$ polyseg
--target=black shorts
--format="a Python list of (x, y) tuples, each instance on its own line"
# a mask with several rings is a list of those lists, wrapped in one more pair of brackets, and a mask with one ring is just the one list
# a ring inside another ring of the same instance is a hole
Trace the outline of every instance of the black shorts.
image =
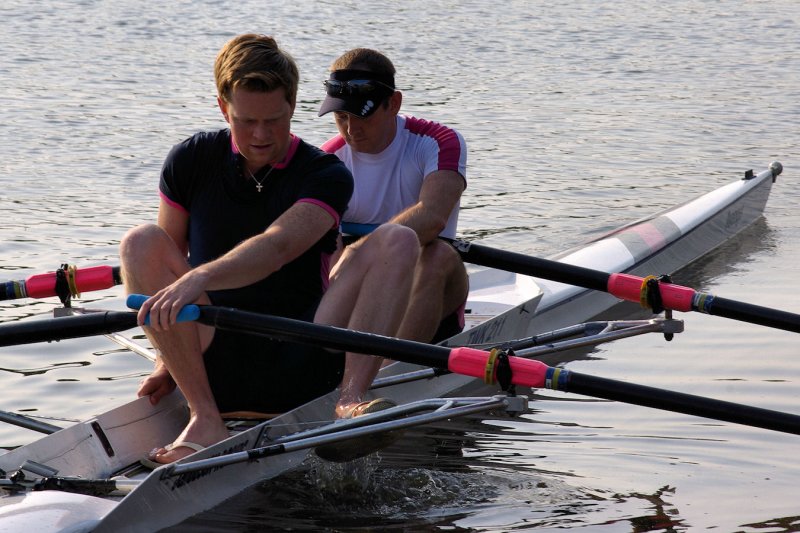
[(319, 347), (275, 340), (265, 337), (217, 329), (211, 344), (203, 355), (209, 382), (220, 412), (243, 411), (254, 411), (266, 413), (278, 413), (287, 411), (335, 389), (342, 380), (345, 357), (343, 352), (331, 352)]
[(431, 344), (436, 344), (457, 334), (463, 331), (464, 327), (464, 308), (463, 305), (460, 309), (444, 318), (440, 323), (432, 341)]

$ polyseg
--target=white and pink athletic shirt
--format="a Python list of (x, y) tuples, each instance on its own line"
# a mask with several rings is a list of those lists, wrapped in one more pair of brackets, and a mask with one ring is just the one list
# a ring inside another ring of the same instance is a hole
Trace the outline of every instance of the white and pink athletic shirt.
[[(350, 223), (376, 225), (384, 223), (400, 212), (418, 202), (421, 188), (426, 177), (438, 170), (452, 170), (457, 172), (466, 180), (466, 145), (462, 136), (455, 130), (435, 122), (404, 115), (397, 115), (397, 133), (391, 144), (379, 154), (355, 153), (338, 134), (322, 145), (324, 151), (337, 155), (352, 172), (355, 185), (353, 195), (341, 221)], [(441, 235), (450, 238), (455, 238), (460, 204), (456, 204)]]

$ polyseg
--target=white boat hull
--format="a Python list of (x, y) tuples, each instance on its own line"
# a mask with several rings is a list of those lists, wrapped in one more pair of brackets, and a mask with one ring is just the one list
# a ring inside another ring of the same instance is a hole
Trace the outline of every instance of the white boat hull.
[[(150, 475), (138, 474), (141, 485), (125, 497), (100, 497), (30, 492), (0, 499), (0, 531), (11, 525), (24, 523), (38, 531), (85, 530), (116, 532), (148, 532), (171, 525), (219, 504), (257, 482), (275, 477), (304, 463), (311, 451), (298, 451), (264, 459), (170, 477), (167, 467), (158, 468)], [(732, 183), (685, 205), (634, 224), (556, 257), (558, 261), (608, 272), (627, 272), (637, 275), (670, 274), (692, 262), (734, 236), (761, 216), (774, 179), (769, 169), (751, 180)], [(187, 412), (182, 397), (177, 393), (154, 408), (142, 398), (89, 421), (83, 422), (1, 456), (0, 467), (6, 474), (18, 469), (28, 459), (58, 470), (58, 475), (105, 479), (129, 466), (154, 447), (173, 440), (186, 423)], [(621, 301), (607, 294), (529, 277), (486, 269), (471, 274), (472, 289), (468, 306), (473, 323), (492, 316), (446, 342), (450, 345), (479, 344), (521, 338), (593, 319)], [(181, 463), (257, 448), (306, 428), (309, 421), (331, 421), (336, 396), (334, 392), (186, 458)], [(403, 403), (423, 398), (457, 395), (474, 382), (472, 378), (451, 374), (435, 378), (386, 387), (371, 393)], [(407, 363), (396, 363), (383, 369), (381, 376), (396, 375), (421, 368)]]

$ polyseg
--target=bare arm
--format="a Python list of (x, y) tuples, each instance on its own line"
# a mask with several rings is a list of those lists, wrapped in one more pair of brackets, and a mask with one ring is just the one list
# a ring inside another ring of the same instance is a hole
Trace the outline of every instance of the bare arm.
[(188, 231), (189, 217), (188, 213), (171, 205), (162, 198), (160, 202), (158, 214), (157, 223), (172, 239), (176, 244), (178, 248), (184, 255), (188, 255)]
[(197, 273), (207, 278), (206, 290), (214, 290), (243, 287), (265, 278), (302, 254), (321, 238), (332, 227), (334, 220), (329, 213), (317, 205), (303, 202), (294, 205), (282, 215), (262, 233), (244, 241), (219, 259), (196, 268)]
[(432, 173), (426, 177), (421, 188), (419, 201), (393, 217), (390, 222), (401, 224), (409, 227), (415, 230), (422, 245), (426, 245), (438, 236), (445, 227), (452, 211), (457, 204), (465, 187), (465, 180), (458, 172), (447, 170), (440, 170)]
[(323, 236), (331, 227), (334, 221), (331, 215), (321, 207), (310, 203), (297, 203), (285, 212), (262, 233), (245, 240), (220, 258), (194, 268), (175, 282), (158, 292), (141, 307), (140, 318), (149, 312), (155, 329), (165, 328), (174, 323), (178, 311), (187, 304), (194, 302), (206, 291), (243, 287), (265, 278), (302, 254)]

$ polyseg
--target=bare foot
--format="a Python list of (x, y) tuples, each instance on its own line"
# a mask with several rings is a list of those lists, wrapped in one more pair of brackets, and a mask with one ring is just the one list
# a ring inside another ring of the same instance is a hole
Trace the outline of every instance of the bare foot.
[(189, 423), (184, 430), (171, 445), (151, 451), (148, 457), (154, 461), (163, 464), (175, 462), (196, 452), (199, 448), (208, 447), (229, 437), (229, 434), (221, 418), (217, 417), (211, 417), (207, 419), (201, 419), (193, 415)]
[(337, 418), (349, 418), (353, 411), (361, 402), (356, 400), (355, 402), (337, 403), (335, 410), (335, 414)]
[(394, 401), (383, 398), (379, 398), (369, 401), (363, 401), (352, 403), (339, 403), (336, 407), (336, 414), (337, 418), (352, 418), (363, 415), (390, 408), (397, 405)]

